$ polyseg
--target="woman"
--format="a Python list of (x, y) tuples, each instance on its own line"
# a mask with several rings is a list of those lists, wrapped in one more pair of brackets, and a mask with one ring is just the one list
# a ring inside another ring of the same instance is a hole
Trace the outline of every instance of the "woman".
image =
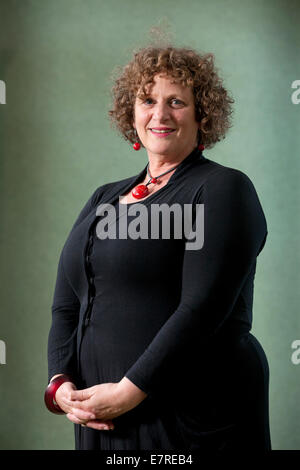
[[(266, 220), (253, 184), (245, 174), (207, 159), (201, 152), (222, 139), (229, 128), (233, 103), (216, 72), (212, 54), (201, 55), (190, 49), (167, 47), (147, 47), (138, 51), (116, 80), (114, 88), (114, 107), (109, 114), (122, 135), (137, 148), (145, 147), (149, 163), (138, 175), (98, 187), (79, 215), (63, 248), (59, 262), (52, 312), (52, 322), (48, 344), (49, 378), (53, 380), (47, 389), (53, 405), (75, 424), (76, 449), (211, 450), (267, 450), (271, 448), (268, 401), (269, 371), (267, 359), (260, 343), (250, 332), (252, 320), (253, 288), (257, 257), (265, 244), (267, 233)], [(182, 209), (180, 220), (172, 210), (148, 224), (154, 207), (172, 208)], [(191, 223), (183, 236), (177, 236), (187, 219)], [(140, 237), (137, 235), (137, 206), (144, 217), (139, 220)], [(185, 208), (191, 209), (189, 218), (185, 217)], [(191, 234), (196, 237), (195, 245), (191, 241)]]

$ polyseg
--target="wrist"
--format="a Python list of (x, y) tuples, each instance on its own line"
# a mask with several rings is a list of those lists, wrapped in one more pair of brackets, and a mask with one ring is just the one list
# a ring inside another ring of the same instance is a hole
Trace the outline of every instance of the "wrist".
[(118, 399), (124, 404), (126, 408), (130, 409), (136, 406), (147, 397), (147, 394), (139, 388), (132, 382), (128, 378), (124, 376), (121, 380), (117, 385), (117, 391)]
[(45, 404), (49, 411), (56, 414), (65, 414), (65, 413), (56, 402), (56, 398), (55, 396), (58, 389), (63, 383), (68, 382), (72, 382), (72, 381), (71, 377), (65, 374), (60, 374), (62, 375), (55, 376), (51, 380), (47, 387), (45, 392), (44, 397)]

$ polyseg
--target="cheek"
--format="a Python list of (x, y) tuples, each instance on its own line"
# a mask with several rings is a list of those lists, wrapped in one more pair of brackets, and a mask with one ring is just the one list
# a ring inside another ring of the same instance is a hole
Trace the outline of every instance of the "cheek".
[(178, 123), (179, 124), (183, 127), (189, 127), (194, 125), (195, 123), (195, 115), (192, 109), (186, 109), (185, 110), (181, 110), (181, 112), (177, 113), (174, 116), (174, 117)]
[(192, 112), (191, 112), (186, 115), (185, 115), (183, 120), (182, 121), (182, 125), (188, 130), (190, 134), (193, 134), (198, 128), (198, 124), (196, 120), (195, 119), (195, 114)]
[(190, 118), (189, 119), (185, 118), (184, 119), (178, 120), (177, 121), (178, 126), (180, 127), (185, 134), (193, 134), (195, 126), (195, 125), (194, 121)]
[(147, 122), (148, 122), (149, 118), (147, 113), (139, 111), (136, 115), (135, 123), (137, 127), (144, 127)]

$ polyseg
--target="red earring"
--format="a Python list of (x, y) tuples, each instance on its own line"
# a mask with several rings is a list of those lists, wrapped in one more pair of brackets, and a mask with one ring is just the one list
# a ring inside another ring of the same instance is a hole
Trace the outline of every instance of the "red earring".
[(141, 146), (140, 147), (140, 143), (136, 142), (133, 144), (133, 149), (137, 151), (138, 150), (139, 150)]
[(203, 144), (200, 144), (198, 147), (199, 150), (202, 151), (206, 148), (205, 147)]

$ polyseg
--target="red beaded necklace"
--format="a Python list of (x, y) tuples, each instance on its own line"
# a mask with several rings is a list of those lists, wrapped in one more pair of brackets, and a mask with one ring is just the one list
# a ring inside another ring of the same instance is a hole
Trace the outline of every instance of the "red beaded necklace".
[(159, 178), (168, 173), (176, 169), (179, 164), (173, 168), (161, 174), (156, 177), (152, 177), (150, 174), (149, 167), (149, 162), (147, 165), (147, 173), (150, 179), (149, 180), (146, 184), (147, 185), (141, 184), (135, 187), (132, 191), (132, 196), (137, 199), (141, 199), (145, 197), (149, 194), (149, 191), (147, 186), (152, 183), (153, 184), (157, 184)]

